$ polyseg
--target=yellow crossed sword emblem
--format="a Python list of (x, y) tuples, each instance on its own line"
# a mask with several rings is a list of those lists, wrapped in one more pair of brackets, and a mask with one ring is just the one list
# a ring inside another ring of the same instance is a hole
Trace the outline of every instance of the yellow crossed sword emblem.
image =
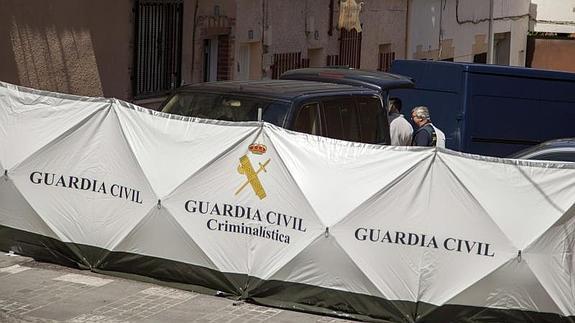
[(266, 193), (257, 175), (262, 171), (267, 172), (265, 168), (269, 163), (271, 159), (269, 159), (263, 163), (258, 163), (259, 167), (256, 172), (253, 167), (249, 158), (245, 155), (240, 158), (240, 164), (237, 169), (240, 174), (244, 174), (248, 180), (242, 184), (234, 194), (237, 195), (249, 184), (250, 184), (255, 193), (260, 199), (264, 199), (266, 197)]

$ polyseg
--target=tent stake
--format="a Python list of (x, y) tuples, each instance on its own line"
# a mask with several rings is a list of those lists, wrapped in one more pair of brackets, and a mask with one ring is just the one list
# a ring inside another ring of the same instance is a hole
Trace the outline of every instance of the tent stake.
[(521, 262), (522, 258), (522, 251), (520, 250), (518, 250), (518, 256), (517, 254), (518, 262)]
[(326, 239), (328, 236), (329, 238), (329, 227), (326, 227), (325, 234)]
[(158, 199), (157, 206), (158, 209), (161, 209), (162, 205), (161, 207), (161, 201), (162, 200)]

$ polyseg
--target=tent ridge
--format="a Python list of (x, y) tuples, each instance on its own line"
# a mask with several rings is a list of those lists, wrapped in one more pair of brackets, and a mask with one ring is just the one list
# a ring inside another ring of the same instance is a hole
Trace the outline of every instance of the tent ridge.
[(366, 199), (351, 210), (350, 210), (348, 214), (344, 216), (337, 222), (331, 226), (334, 227), (339, 224), (344, 222), (349, 216), (349, 215), (353, 213), (357, 210), (373, 200), (394, 186), (415, 170), (420, 164), (424, 162), (432, 156), (428, 155), (415, 163), (409, 168), (400, 174), (393, 180), (385, 185), (384, 187), (370, 195)]
[(438, 160), (442, 162), (442, 163), (449, 172), (454, 179), (459, 183), (462, 188), (468, 195), (473, 201), (475, 205), (481, 209), (483, 214), (488, 215), (488, 220), (498, 228), (500, 233), (507, 238), (508, 242), (513, 245), (515, 250), (520, 250), (520, 248), (514, 245), (511, 240), (499, 225), (489, 214), (489, 213), (483, 206), (475, 196), (467, 187), (452, 169), (450, 168), (448, 163), (439, 155)]
[(257, 129), (252, 130), (254, 131), (249, 132), (242, 137), (235, 141), (234, 143), (218, 154), (204, 165), (182, 180), (180, 184), (175, 187), (172, 191), (161, 199), (165, 201), (170, 199), (180, 188), (183, 185), (192, 177), (208, 168), (215, 162), (227, 154), (238, 146), (241, 142), (245, 141), (248, 137), (252, 136)]
[(58, 142), (68, 137), (72, 133), (86, 124), (93, 119), (95, 115), (104, 111), (107, 111), (104, 113), (108, 113), (110, 107), (101, 107), (96, 109), (91, 113), (87, 115), (77, 123), (72, 126), (57, 136), (40, 147), (34, 152), (10, 167), (5, 166), (5, 170), (14, 170), (16, 169), (29, 160), (45, 151), (49, 147)]

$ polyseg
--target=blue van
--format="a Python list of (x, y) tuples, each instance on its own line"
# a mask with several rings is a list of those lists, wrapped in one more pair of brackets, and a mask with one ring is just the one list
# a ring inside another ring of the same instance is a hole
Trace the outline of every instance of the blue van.
[(517, 67), (477, 64), (410, 60), (397, 60), (392, 63), (391, 72), (412, 78), (415, 84), (415, 88), (392, 90), (390, 95), (398, 97), (403, 101), (403, 113), (408, 114), (410, 109), (419, 105), (429, 106), (432, 120), (446, 134), (446, 147), (454, 150), (484, 155), (504, 157), (523, 149), (551, 139), (570, 137), (575, 137), (575, 74), (563, 72), (540, 70)]

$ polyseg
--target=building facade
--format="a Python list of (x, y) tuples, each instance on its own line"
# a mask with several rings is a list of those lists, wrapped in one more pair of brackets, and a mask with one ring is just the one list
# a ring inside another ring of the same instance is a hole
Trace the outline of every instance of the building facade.
[[(34, 88), (81, 95), (114, 97), (152, 107), (157, 106), (169, 91), (185, 83), (221, 80), (264, 79), (277, 78), (285, 70), (298, 67), (343, 65), (359, 68), (387, 70), (394, 57), (404, 58), (407, 23), (407, 0), (363, 1), (343, 0), (106, 0), (97, 2), (84, 0), (34, 1), (3, 0), (0, 4), (0, 43), (5, 44), (0, 49), (0, 80)], [(350, 30), (338, 28), (341, 12), (354, 15), (357, 28)]]
[[(237, 21), (236, 31), (235, 70), (234, 79), (247, 79), (276, 78), (288, 69), (303, 67), (333, 66), (337, 65), (376, 70), (384, 70), (388, 68), (392, 57), (405, 57), (406, 20), (407, 14), (407, 0), (368, 1), (360, 2), (353, 0), (340, 1), (330, 0), (295, 0), (291, 1), (273, 0), (238, 0)], [(337, 26), (342, 14), (355, 9), (358, 14), (357, 28), (349, 30)]]
[[(409, 0), (409, 25), (407, 47), (408, 59), (418, 59), (486, 63), (487, 55), (489, 28), (489, 1), (465, 0)], [(529, 24), (529, 0), (495, 0), (493, 11), (494, 55), (494, 64), (524, 66), (526, 53), (526, 36)]]
[[(489, 1), (463, 0), (143, 0), (108, 0), (96, 1), (80, 0), (34, 1), (2, 0), (0, 7), (0, 80), (29, 87), (81, 95), (114, 97), (150, 107), (156, 107), (171, 90), (185, 83), (222, 80), (275, 79), (286, 70), (302, 67), (342, 66), (386, 71), (394, 59), (399, 58), (475, 62), (486, 63), (489, 25)], [(495, 64), (530, 66), (544, 68), (575, 70), (575, 41), (567, 35), (575, 33), (575, 0), (495, 0), (493, 27)], [(527, 53), (527, 33), (531, 50)]]
[(535, 68), (568, 71), (575, 72), (575, 36), (575, 0), (531, 0), (531, 14), (530, 33), (528, 39), (528, 49), (527, 66)]
[(132, 95), (130, 72), (132, 58), (132, 31), (133, 19), (131, 2), (127, 0), (80, 1), (74, 0), (46, 1), (34, 1), (2, 0), (0, 6), (0, 80), (11, 83), (35, 88), (82, 95), (128, 98)]

